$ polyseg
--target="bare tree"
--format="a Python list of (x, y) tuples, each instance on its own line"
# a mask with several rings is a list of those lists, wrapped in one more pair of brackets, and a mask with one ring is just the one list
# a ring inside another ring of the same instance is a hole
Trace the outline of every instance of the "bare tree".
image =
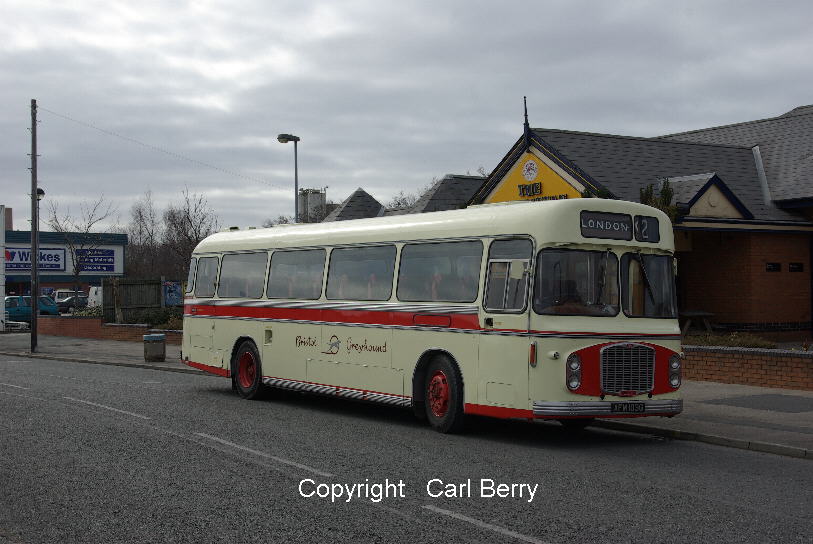
[(261, 226), (265, 228), (271, 227), (275, 225), (282, 224), (289, 224), (294, 222), (293, 216), (289, 216), (281, 214), (276, 219), (268, 218), (262, 222)]
[(59, 212), (59, 202), (49, 201), (49, 217), (47, 224), (55, 232), (61, 233), (64, 237), (73, 269), (72, 273), (75, 291), (79, 291), (81, 282), (80, 275), (85, 271), (96, 271), (106, 264), (101, 264), (99, 260), (106, 260), (108, 256), (101, 256), (98, 248), (102, 245), (98, 233), (110, 232), (117, 230), (113, 224), (104, 228), (104, 224), (115, 215), (116, 209), (111, 202), (105, 200), (103, 193), (96, 201), (85, 201), (80, 203), (78, 216), (72, 216), (68, 207), (63, 214)]
[(178, 205), (170, 204), (163, 213), (164, 230), (162, 240), (173, 257), (175, 273), (178, 277), (182, 277), (187, 267), (193, 250), (202, 240), (217, 230), (219, 222), (217, 217), (204, 195), (189, 192), (188, 187), (183, 190), (183, 201)]
[(152, 194), (149, 190), (131, 206), (131, 221), (127, 228), (128, 236), (128, 246), (126, 268), (127, 274), (131, 276), (146, 277), (157, 274), (157, 270), (164, 261), (161, 257), (163, 229), (152, 199)]
[(419, 195), (414, 193), (405, 193), (402, 189), (388, 201), (385, 203), (385, 207), (389, 209), (395, 209), (408, 208), (414, 205), (419, 198)]

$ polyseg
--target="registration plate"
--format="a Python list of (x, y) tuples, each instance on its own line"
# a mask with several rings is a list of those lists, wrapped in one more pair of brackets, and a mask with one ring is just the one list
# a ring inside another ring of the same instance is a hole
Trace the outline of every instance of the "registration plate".
[(645, 404), (642, 402), (611, 402), (611, 413), (645, 413)]

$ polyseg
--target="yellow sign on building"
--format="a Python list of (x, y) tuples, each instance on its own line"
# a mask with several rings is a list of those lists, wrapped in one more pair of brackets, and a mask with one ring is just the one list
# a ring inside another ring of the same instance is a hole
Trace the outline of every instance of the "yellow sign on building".
[(573, 198), (580, 198), (583, 188), (578, 188), (568, 181), (564, 177), (536, 155), (526, 151), (515, 163), (505, 176), (484, 200), (484, 203), (491, 203), (521, 200), (553, 200)]

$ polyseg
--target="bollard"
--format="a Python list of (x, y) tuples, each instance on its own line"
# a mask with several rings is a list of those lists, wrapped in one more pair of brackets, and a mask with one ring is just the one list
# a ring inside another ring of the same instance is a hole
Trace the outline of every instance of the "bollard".
[(165, 362), (166, 353), (165, 334), (149, 334), (147, 335), (143, 335), (144, 345), (144, 360), (147, 362)]

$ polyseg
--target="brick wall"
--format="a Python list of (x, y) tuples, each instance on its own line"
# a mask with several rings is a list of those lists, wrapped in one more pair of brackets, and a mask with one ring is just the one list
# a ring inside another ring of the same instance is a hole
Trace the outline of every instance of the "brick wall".
[(769, 387), (806, 390), (813, 391), (813, 352), (743, 348), (692, 346), (682, 346), (685, 354), (683, 373), (684, 379)]
[[(86, 338), (142, 342), (144, 335), (155, 331), (144, 325), (103, 324), (102, 319), (97, 317), (47, 316), (38, 316), (38, 333), (45, 335), (64, 336)], [(167, 344), (181, 345), (182, 335), (177, 331), (157, 331), (166, 334), (166, 340)]]
[[(691, 232), (691, 251), (682, 251), (678, 254), (679, 270), (678, 280), (681, 309), (710, 311), (716, 314), (712, 321), (729, 324), (744, 323), (750, 324), (749, 329), (776, 330), (771, 324), (803, 324), (811, 322), (811, 302), (810, 234), (711, 232)], [(780, 272), (766, 272), (766, 263), (780, 263)], [(803, 263), (803, 272), (790, 272), (789, 263)]]

